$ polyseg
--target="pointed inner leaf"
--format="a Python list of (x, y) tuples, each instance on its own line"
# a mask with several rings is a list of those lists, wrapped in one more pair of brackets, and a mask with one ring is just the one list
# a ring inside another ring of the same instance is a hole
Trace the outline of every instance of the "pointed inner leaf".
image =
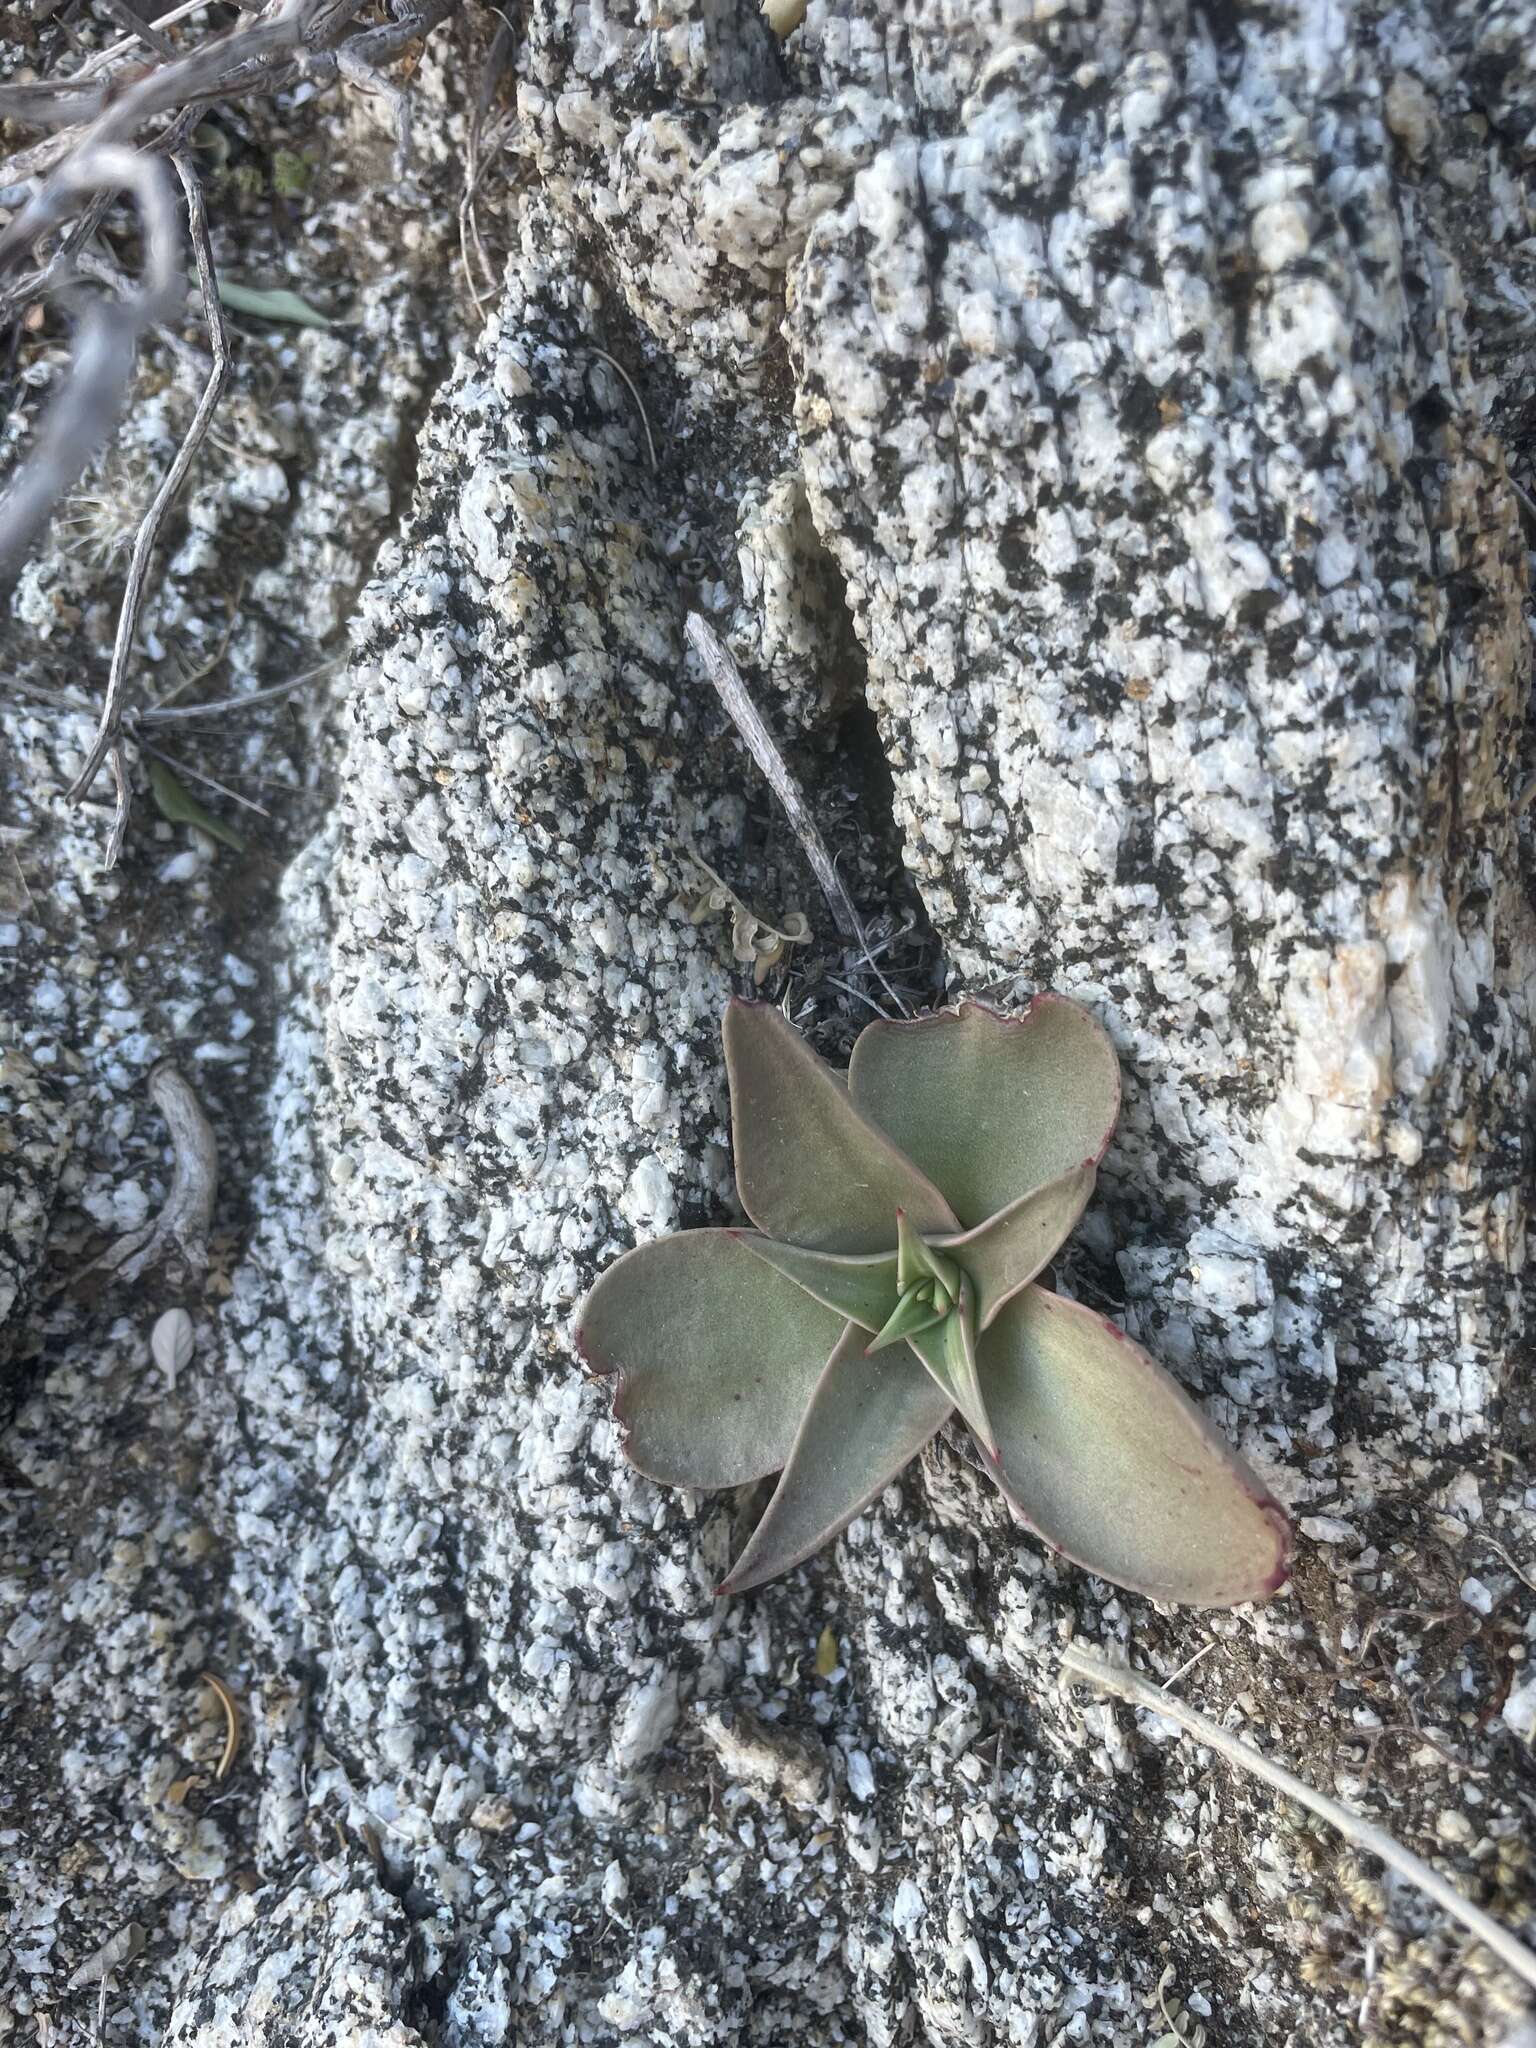
[(1040, 1273), (1073, 1230), (1092, 1193), (1096, 1177), (1096, 1167), (1086, 1161), (1021, 1198), (972, 1231), (944, 1241), (944, 1254), (960, 1262), (977, 1291), (977, 1332), (987, 1329), (1011, 1297)]
[(865, 1355), (871, 1355), (891, 1345), (938, 1324), (950, 1313), (948, 1305), (940, 1306), (934, 1299), (932, 1282), (918, 1282), (905, 1291), (889, 1317), (869, 1344)]
[(960, 1269), (954, 1260), (935, 1250), (914, 1227), (904, 1211), (899, 1208), (896, 1213), (898, 1286), (904, 1291), (923, 1279), (938, 1280), (952, 1299), (959, 1291)]
[(898, 1304), (897, 1259), (894, 1253), (855, 1257), (812, 1251), (802, 1247), (783, 1244), (754, 1232), (743, 1231), (732, 1233), (751, 1254), (780, 1271), (814, 1299), (872, 1333), (884, 1325)]
[(937, 1323), (908, 1333), (908, 1340), (939, 1386), (947, 1392), (989, 1455), (995, 1459), (997, 1443), (977, 1371), (975, 1324), (975, 1296), (969, 1280), (962, 1274), (955, 1307)]

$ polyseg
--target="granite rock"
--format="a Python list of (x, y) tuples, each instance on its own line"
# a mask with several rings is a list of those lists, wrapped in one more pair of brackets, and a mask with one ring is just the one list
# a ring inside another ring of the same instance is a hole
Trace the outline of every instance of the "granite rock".
[[(1532, 1612), (1524, 1219), (1532, 976), (1524, 553), (1494, 425), (1517, 416), (1531, 356), (1480, 310), (1513, 238), (1463, 252), (1436, 147), (1448, 135), (1515, 207), (1519, 108), (1474, 137), (1475, 37), (1459, 20), (1301, 4), (1213, 22), (1176, 8), (818, 0), (783, 45), (744, 0), (680, 0), (645, 22), (534, 0), (517, 40), (509, 159), (478, 196), (506, 281), (418, 422), (447, 209), (428, 200), (400, 283), (378, 213), (357, 355), (304, 339), (294, 400), (195, 501), (162, 604), (190, 606), (231, 536), (262, 536), (252, 607), (317, 645), (345, 619), (351, 660), (329, 708), (263, 742), (327, 790), (287, 814), (299, 844), (245, 888), (204, 847), (169, 919), (147, 837), (110, 882), (93, 863), (99, 819), (61, 809), (78, 721), (7, 711), (33, 899), (6, 1053), (69, 1075), (26, 1112), (12, 1204), (20, 1406), (4, 1440), (0, 1633), (13, 1898), (1, 2040), (106, 2015), (108, 2040), (216, 2044), (952, 2044), (1158, 2041), (1173, 1997), (1225, 2043), (1503, 2042), (1522, 2002), (1485, 1956), (1266, 1791), (1218, 1772), (1156, 1720), (1064, 1692), (1056, 1658), (1073, 1632), (1121, 1649), (1186, 1692), (1429, 1855), (1511, 1924), (1529, 1926), (1531, 1791), (1521, 1735)], [(796, 761), (872, 926), (914, 885), (957, 993), (1066, 988), (1102, 1015), (1123, 1055), (1128, 1110), (1060, 1285), (1125, 1320), (1209, 1407), (1307, 1527), (1294, 1586), (1261, 1612), (1163, 1613), (1046, 1557), (947, 1435), (817, 1560), (735, 1603), (711, 1593), (757, 1502), (660, 1490), (634, 1473), (568, 1342), (571, 1310), (601, 1265), (639, 1240), (732, 1213), (717, 1016), (738, 975), (723, 922), (691, 920), (695, 848), (755, 905), (805, 907), (817, 936), (774, 990), (835, 1055), (881, 991), (841, 944), (682, 637), (690, 604), (715, 619)], [(198, 1062), (225, 1160), (225, 1256), (194, 1303), (195, 1357), (167, 1386), (147, 1351), (162, 1294), (71, 1287), (93, 1244), (164, 1195), (163, 1144), (134, 1092), (156, 1056), (246, 1043)], [(38, 662), (111, 594), (56, 549), (19, 586), (12, 621)], [(416, 124), (436, 176), (459, 129), (436, 73)]]

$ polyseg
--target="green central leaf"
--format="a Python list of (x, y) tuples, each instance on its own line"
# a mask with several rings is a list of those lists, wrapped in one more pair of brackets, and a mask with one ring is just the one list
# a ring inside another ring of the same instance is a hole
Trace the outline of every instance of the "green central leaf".
[(995, 1458), (997, 1443), (978, 1374), (975, 1327), (975, 1295), (968, 1276), (961, 1276), (957, 1306), (940, 1322), (908, 1333), (908, 1340), (939, 1386), (945, 1389), (987, 1452)]
[(897, 1210), (896, 1220), (898, 1272), (898, 1286), (905, 1290), (924, 1278), (937, 1281), (951, 1300), (959, 1294), (960, 1268), (953, 1259), (935, 1251), (913, 1226), (904, 1210)]
[(913, 1337), (941, 1323), (951, 1312), (950, 1301), (936, 1302), (933, 1281), (921, 1281), (908, 1287), (867, 1347), (867, 1355), (871, 1355), (893, 1344)]

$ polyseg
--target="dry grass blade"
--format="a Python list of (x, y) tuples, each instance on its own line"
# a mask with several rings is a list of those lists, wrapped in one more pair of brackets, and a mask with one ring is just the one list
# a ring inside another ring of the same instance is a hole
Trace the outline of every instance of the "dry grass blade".
[(175, 45), (154, 23), (146, 21), (137, 15), (126, 0), (96, 0), (96, 4), (137, 42), (164, 58), (174, 58), (177, 54)]
[(781, 804), (826, 897), (840, 933), (863, 947), (865, 943), (859, 918), (798, 783), (780, 753), (749, 694), (736, 662), (707, 621), (697, 612), (687, 614), (686, 633), (732, 721)]
[(250, 710), (285, 699), (312, 681), (331, 673), (340, 665), (342, 658), (338, 656), (277, 684), (257, 689), (238, 696), (184, 705), (154, 704), (134, 714), (134, 725), (150, 728), (174, 724), (195, 723), (211, 717)]

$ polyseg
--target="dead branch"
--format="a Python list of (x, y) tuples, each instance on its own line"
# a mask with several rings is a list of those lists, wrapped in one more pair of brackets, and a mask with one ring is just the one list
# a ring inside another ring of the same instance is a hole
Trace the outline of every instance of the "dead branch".
[[(146, 282), (161, 279), (176, 250), (168, 181), (152, 152), (127, 148), (151, 119), (170, 114), (173, 126), (152, 148), (170, 153), (180, 147), (201, 109), (214, 101), (282, 90), (303, 77), (328, 84), (345, 71), (395, 95), (380, 69), (407, 44), (427, 34), (450, 12), (456, 0), (421, 0), (383, 27), (355, 28), (364, 0), (273, 0), (258, 18), (237, 24), (175, 58), (147, 67), (124, 85), (115, 71), (54, 86), (0, 86), (0, 117), (64, 131), (0, 163), (0, 187), (45, 173), (48, 178), (0, 239), (0, 271), (14, 266), (21, 252), (56, 225), (79, 194), (134, 190), (146, 227)], [(42, 521), (34, 506), (72, 483), (102, 435), (103, 400), (108, 426), (121, 402), (137, 334), (160, 314), (141, 297), (116, 311), (103, 335), (100, 314), (82, 320), (69, 377), (49, 417), (53, 445), (38, 446), (1, 511), (19, 512), (23, 484), (32, 515), (25, 529), (14, 522), (0, 551), (0, 574), (17, 560)], [(60, 256), (73, 255), (83, 237), (78, 223)], [(41, 279), (27, 278), (29, 291), (52, 282), (52, 263)], [(63, 457), (87, 450), (67, 476)], [(67, 445), (61, 440), (64, 425), (75, 429)], [(109, 360), (103, 360), (103, 341), (114, 344)], [(168, 241), (149, 232), (170, 227)]]
[(96, 0), (96, 4), (121, 28), (125, 29), (134, 39), (163, 58), (174, 58), (177, 53), (175, 44), (153, 23), (140, 18), (126, 0)]
[(1315, 1789), (1222, 1726), (1119, 1663), (1080, 1643), (1070, 1643), (1061, 1656), (1063, 1678), (1087, 1683), (1174, 1723), (1194, 1740), (1317, 1815), (1360, 1850), (1381, 1860), (1462, 1924), (1528, 1985), (1536, 1987), (1536, 1954), (1444, 1877), (1379, 1827)]
[(0, 576), (20, 560), (63, 492), (73, 485), (110, 430), (126, 392), (139, 333), (174, 310), (181, 288), (175, 209), (165, 165), (120, 144), (98, 144), (79, 153), (28, 203), (0, 240), (0, 268), (54, 225), (79, 194), (122, 189), (134, 193), (143, 225), (144, 265), (141, 289), (115, 304), (96, 301), (82, 317), (65, 383), (47, 413), (35, 447), (0, 504)]
[[(97, 736), (68, 795), (76, 802), (90, 786), (121, 731), (128, 669), (142, 605), (148, 564), (165, 518), (206, 435), (227, 378), (229, 363), (227, 339), (200, 183), (188, 158), (180, 155), (173, 161), (187, 201), (189, 228), (213, 353), (213, 367), (187, 434), (140, 525), (129, 566)], [(126, 782), (119, 779), (119, 817), (113, 831), (113, 843), (120, 846), (126, 826)]]
[[(126, 833), (129, 785), (121, 742), (127, 720), (128, 673), (151, 557), (164, 520), (207, 432), (228, 372), (228, 351), (201, 190), (183, 148), (201, 109), (212, 102), (281, 89), (303, 78), (326, 83), (343, 76), (386, 96), (396, 118), (400, 170), (409, 144), (409, 100), (381, 70), (403, 47), (427, 34), (452, 11), (455, 0), (402, 1), (384, 26), (356, 26), (365, 0), (245, 0), (251, 11), (236, 25), (180, 53), (164, 31), (188, 9), (176, 6), (154, 23), (108, 0), (131, 34), (58, 84), (0, 86), (0, 116), (61, 132), (0, 164), (0, 187), (46, 173), (44, 182), (0, 237), (0, 274), (14, 273), (0, 297), (0, 314), (52, 288), (59, 275), (73, 272), (118, 193), (133, 193), (142, 222), (142, 284), (89, 307), (79, 323), (68, 369), (27, 459), (0, 504), (0, 578), (18, 565), (53, 509), (107, 437), (126, 395), (139, 335), (181, 309), (180, 243), (165, 155), (174, 161), (187, 203), (189, 228), (213, 350), (212, 367), (188, 433), (140, 526), (130, 564), (97, 733), (69, 796), (78, 802), (109, 761), (118, 797), (106, 863), (114, 864)], [(45, 265), (17, 277), (21, 259), (75, 210), (83, 194), (89, 201)], [(169, 117), (154, 141), (134, 147), (148, 122)], [(138, 43), (146, 43), (162, 60), (133, 68)]]

